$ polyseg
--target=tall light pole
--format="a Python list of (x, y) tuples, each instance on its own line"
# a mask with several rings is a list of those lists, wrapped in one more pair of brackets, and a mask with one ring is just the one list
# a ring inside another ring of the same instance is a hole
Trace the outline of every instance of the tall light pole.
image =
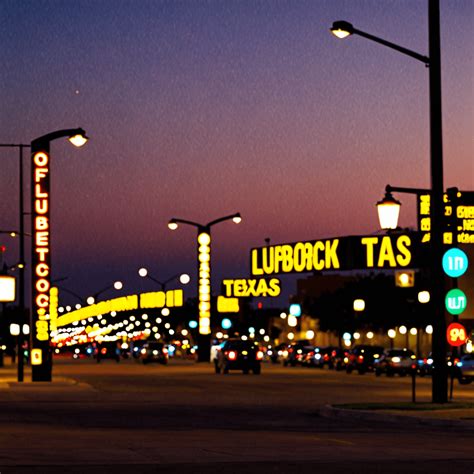
[(32, 252), (31, 269), (32, 273), (31, 336), (31, 348), (32, 382), (52, 381), (52, 352), (50, 346), (49, 301), (49, 293), (51, 286), (51, 256), (50, 247), (51, 237), (50, 214), (50, 142), (59, 138), (67, 137), (72, 144), (77, 147), (83, 146), (87, 141), (87, 136), (82, 128), (59, 130), (34, 139), (31, 143), (31, 192)]
[(436, 403), (446, 403), (448, 399), (448, 373), (446, 361), (446, 324), (444, 308), (445, 283), (442, 268), (443, 245), (442, 241), (443, 215), (443, 160), (442, 137), (441, 77), (439, 0), (428, 0), (429, 34), (429, 58), (400, 46), (354, 28), (352, 24), (345, 21), (338, 21), (333, 24), (331, 31), (337, 37), (344, 38), (354, 34), (361, 36), (398, 51), (420, 61), (429, 68), (430, 112), (430, 145), (431, 193), (431, 274), (433, 305), (433, 327), (432, 350), (433, 354), (432, 401)]
[(162, 291), (166, 291), (166, 285), (170, 282), (174, 280), (178, 280), (181, 284), (185, 285), (190, 282), (190, 278), (188, 274), (182, 273), (177, 274), (163, 281), (161, 281), (149, 274), (147, 268), (142, 267), (138, 271), (139, 276), (143, 278), (147, 278), (160, 285)]
[(211, 302), (212, 298), (211, 275), (211, 227), (223, 221), (231, 220), (237, 224), (242, 221), (240, 213), (236, 213), (212, 221), (204, 225), (192, 221), (174, 218), (169, 221), (168, 226), (171, 230), (176, 230), (179, 224), (186, 224), (196, 227), (198, 231), (197, 239), (198, 271), (198, 303), (199, 323), (198, 348), (197, 352), (198, 356), (197, 362), (210, 362), (211, 317)]
[[(20, 238), (19, 243), (19, 280), (18, 293), (20, 321), (19, 322), (21, 328), (25, 322), (25, 261), (24, 238), (25, 234), (24, 227), (24, 209), (23, 156), (23, 152), (24, 148), (30, 148), (31, 144), (0, 144), (0, 147), (11, 148), (18, 148), (19, 152), (19, 230), (18, 234)], [(22, 355), (23, 336), (21, 332), (18, 338), (18, 354), (19, 354), (17, 370), (18, 368), (17, 381), (22, 383), (24, 379), (24, 364)]]

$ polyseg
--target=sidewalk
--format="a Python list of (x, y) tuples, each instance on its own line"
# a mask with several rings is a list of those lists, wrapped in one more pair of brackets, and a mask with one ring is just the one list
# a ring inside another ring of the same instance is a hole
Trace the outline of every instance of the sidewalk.
[(81, 391), (96, 391), (93, 387), (85, 383), (81, 383), (71, 378), (59, 376), (55, 376), (52, 382), (31, 382), (31, 366), (24, 366), (24, 382), (18, 382), (17, 366), (4, 361), (4, 366), (0, 368), (0, 392), (30, 392), (37, 391), (41, 393), (48, 392), (62, 392)]
[(367, 404), (340, 405), (336, 406), (326, 405), (320, 409), (320, 416), (350, 419), (356, 419), (376, 422), (418, 425), (427, 425), (441, 428), (474, 431), (474, 403), (458, 402), (451, 402), (445, 405), (434, 405), (430, 403), (422, 403), (414, 404), (410, 403), (384, 404), (367, 403)]

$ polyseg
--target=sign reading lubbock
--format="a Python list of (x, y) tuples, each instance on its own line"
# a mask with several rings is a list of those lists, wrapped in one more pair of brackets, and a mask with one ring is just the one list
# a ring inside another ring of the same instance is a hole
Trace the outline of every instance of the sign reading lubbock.
[[(33, 381), (51, 381), (51, 372), (49, 368), (51, 361), (49, 317), (50, 281), (51, 276), (50, 231), (50, 166), (49, 143), (41, 143), (32, 142), (32, 204), (31, 209), (33, 226), (32, 257), (32, 347), (40, 363), (36, 363), (32, 376)], [(42, 371), (42, 365), (48, 366)]]
[(413, 232), (395, 235), (377, 236), (354, 236), (269, 246), (251, 249), (251, 267), (252, 275), (257, 276), (287, 273), (300, 273), (317, 271), (366, 269), (402, 269), (418, 267), (421, 263), (420, 247), (417, 243), (419, 240)]

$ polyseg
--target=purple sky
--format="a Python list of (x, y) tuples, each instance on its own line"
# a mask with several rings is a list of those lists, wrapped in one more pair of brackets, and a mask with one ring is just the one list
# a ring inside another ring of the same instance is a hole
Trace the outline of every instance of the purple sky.
[[(87, 295), (121, 278), (128, 292), (154, 287), (137, 276), (138, 267), (147, 266), (152, 274), (161, 280), (181, 271), (196, 272), (195, 228), (184, 226), (172, 233), (165, 225), (172, 216), (205, 223), (221, 216), (240, 211), (244, 221), (238, 226), (228, 221), (213, 228), (213, 262), (215, 290), (222, 277), (240, 277), (249, 271), (249, 248), (263, 245), (267, 236), (274, 243), (374, 232), (379, 228), (374, 203), (382, 197), (385, 185), (424, 187), (430, 186), (429, 147), (428, 69), (417, 61), (357, 36), (341, 42), (328, 32), (333, 21), (344, 19), (363, 30), (428, 55), (427, 1), (334, 0), (170, 1), (77, 0), (49, 1), (3, 0), (0, 5), (0, 97), (0, 142), (27, 143), (34, 138), (57, 129), (81, 126), (92, 139), (83, 149), (75, 150), (64, 140), (52, 144), (52, 248), (54, 277), (69, 276), (66, 286), (81, 294)], [(473, 161), (473, 60), (472, 31), (474, 8), (471, 0), (441, 0), (441, 28), (445, 185), (474, 190)], [(0, 191), (0, 229), (18, 228), (17, 151), (2, 149), (1, 154)], [(401, 226), (415, 225), (415, 198), (398, 195), (403, 202)], [(8, 246), (7, 261), (16, 261), (16, 245), (2, 235), (0, 242)], [(284, 286), (285, 295), (294, 291), (293, 283)]]

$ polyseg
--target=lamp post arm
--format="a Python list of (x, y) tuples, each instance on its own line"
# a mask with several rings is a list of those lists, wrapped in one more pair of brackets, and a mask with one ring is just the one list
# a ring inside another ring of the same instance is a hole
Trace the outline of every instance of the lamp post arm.
[(198, 228), (200, 228), (204, 227), (204, 226), (200, 224), (193, 221), (186, 220), (184, 219), (173, 218), (169, 221), (172, 222), (186, 224), (194, 226)]
[(223, 221), (230, 220), (237, 217), (241, 217), (239, 213), (235, 213), (235, 214), (230, 215), (216, 219), (208, 223), (205, 227), (209, 227), (208, 228), (214, 225)]
[(114, 286), (112, 285), (110, 285), (93, 294), (94, 299), (97, 299), (99, 295), (103, 293), (109, 289), (113, 288)]
[(358, 35), (388, 47), (411, 57), (423, 63), (427, 66), (431, 65), (430, 64), (430, 58), (396, 44), (383, 39), (360, 30), (354, 28), (352, 32), (354, 34), (358, 34)]
[(48, 143), (56, 139), (64, 137), (70, 137), (76, 135), (85, 135), (85, 131), (81, 128), (77, 128), (73, 129), (68, 129), (58, 130), (42, 136), (37, 138), (32, 141), (32, 146), (37, 143), (41, 143), (43, 142)]
[(54, 285), (60, 290), (72, 295), (73, 296), (80, 300), (83, 305), (84, 305), (88, 304), (86, 302), (81, 296), (74, 292), (64, 287), (59, 285)]
[(164, 289), (164, 286), (167, 282), (168, 281), (162, 282), (152, 276), (148, 274), (147, 273), (146, 278), (147, 278), (158, 284)]
[(431, 189), (416, 188), (400, 187), (395, 187), (388, 184), (387, 183), (385, 190), (388, 193), (395, 192), (420, 195), (418, 194), (431, 194)]

